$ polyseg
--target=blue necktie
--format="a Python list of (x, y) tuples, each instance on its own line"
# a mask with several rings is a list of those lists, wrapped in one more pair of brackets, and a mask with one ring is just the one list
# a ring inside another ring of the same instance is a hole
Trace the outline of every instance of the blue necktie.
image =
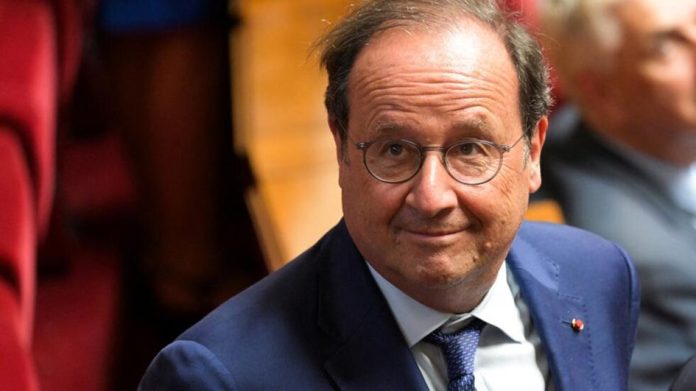
[(446, 361), (449, 380), (448, 391), (475, 391), (474, 378), (474, 359), (481, 331), (486, 323), (474, 317), (469, 324), (460, 330), (454, 333), (446, 334), (439, 330), (436, 330), (425, 338), (426, 341), (440, 347)]

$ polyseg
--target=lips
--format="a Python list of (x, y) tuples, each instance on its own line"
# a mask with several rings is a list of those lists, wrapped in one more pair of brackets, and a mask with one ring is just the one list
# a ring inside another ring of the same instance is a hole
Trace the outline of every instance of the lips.
[(464, 230), (460, 229), (434, 229), (431, 228), (427, 229), (401, 229), (399, 236), (400, 241), (417, 243), (422, 244), (449, 244), (454, 241), (459, 240)]
[(432, 219), (412, 218), (408, 219), (400, 215), (397, 220), (392, 222), (392, 226), (398, 238), (411, 241), (432, 242), (440, 242), (444, 240), (448, 241), (452, 239), (461, 240), (463, 234), (469, 234), (476, 230), (478, 226), (473, 219), (463, 218), (452, 218), (455, 216), (446, 216), (449, 218), (436, 218)]
[(407, 224), (395, 224), (395, 227), (400, 231), (415, 235), (430, 236), (446, 236), (463, 232), (470, 228), (470, 224), (462, 222), (455, 223), (453, 222), (438, 221), (432, 220), (434, 221), (420, 221), (414, 225), (415, 221), (405, 222)]
[(414, 235), (430, 237), (436, 237), (452, 235), (461, 232), (461, 230), (419, 230), (403, 229), (403, 231), (409, 234)]

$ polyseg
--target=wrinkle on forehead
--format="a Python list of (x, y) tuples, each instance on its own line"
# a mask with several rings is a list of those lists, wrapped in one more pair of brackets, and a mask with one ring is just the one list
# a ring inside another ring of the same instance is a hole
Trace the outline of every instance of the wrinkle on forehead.
[[(371, 99), (385, 98), (391, 95), (405, 96), (417, 100), (427, 100), (455, 96), (467, 97), (473, 95), (492, 93), (504, 94), (510, 91), (517, 91), (518, 83), (514, 74), (492, 67), (485, 69), (478, 69), (467, 72), (461, 68), (444, 69), (437, 66), (430, 68), (415, 64), (414, 69), (390, 67), (388, 71), (364, 72), (355, 71), (350, 84), (357, 91), (361, 92), (362, 98)], [(447, 104), (447, 100), (441, 103)]]
[(383, 114), (393, 111), (408, 113), (428, 107), (440, 114), (455, 112), (478, 106), (500, 113), (513, 112), (519, 116), (519, 89), (516, 71), (502, 41), (496, 33), (485, 26), (474, 25), (452, 30), (409, 32), (398, 29), (383, 32), (358, 58), (349, 79), (349, 96), (352, 101), (358, 100), (365, 106), (369, 107), (369, 113), (361, 113), (371, 118), (362, 118), (367, 123), (380, 122)]
[[(370, 109), (365, 123), (373, 123), (391, 112), (410, 113), (421, 112), (426, 107), (439, 115), (462, 112), (478, 108), (499, 113), (503, 113), (513, 110), (517, 113), (518, 107), (515, 99), (505, 99), (516, 90), (515, 80), (496, 82), (476, 76), (471, 77), (458, 75), (457, 81), (443, 80), (426, 82), (418, 81), (409, 81), (391, 82), (386, 86), (380, 85), (388, 83), (373, 82), (371, 77), (365, 77), (364, 84), (357, 84), (354, 99), (359, 99)], [(466, 121), (471, 123), (468, 127), (482, 128), (483, 118), (475, 117)], [(477, 111), (473, 110), (470, 116)], [(472, 123), (478, 121), (476, 125)]]

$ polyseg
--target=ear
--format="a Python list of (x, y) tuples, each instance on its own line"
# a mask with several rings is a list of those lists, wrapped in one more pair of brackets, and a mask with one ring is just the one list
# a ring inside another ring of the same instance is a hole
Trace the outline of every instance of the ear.
[(529, 144), (529, 159), (527, 168), (528, 172), (529, 192), (533, 193), (537, 191), (541, 185), (542, 181), (540, 163), (541, 157), (541, 153), (546, 137), (548, 126), (548, 116), (543, 116), (538, 120), (535, 131), (534, 131)]

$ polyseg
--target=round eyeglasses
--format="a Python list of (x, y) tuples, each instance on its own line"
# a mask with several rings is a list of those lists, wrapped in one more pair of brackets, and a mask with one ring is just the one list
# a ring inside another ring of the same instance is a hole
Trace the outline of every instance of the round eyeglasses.
[(524, 138), (524, 133), (511, 145), (497, 144), (489, 141), (472, 138), (465, 138), (450, 146), (445, 147), (435, 146), (422, 146), (412, 141), (403, 139), (379, 139), (367, 142), (354, 143), (356, 147), (363, 151), (363, 161), (366, 168), (373, 177), (383, 182), (390, 183), (400, 183), (408, 181), (418, 173), (425, 158), (425, 153), (429, 151), (437, 151), (443, 154), (445, 167), (450, 176), (462, 184), (473, 185), (478, 185), (488, 182), (494, 178), (501, 169), (504, 154), (508, 152)]

